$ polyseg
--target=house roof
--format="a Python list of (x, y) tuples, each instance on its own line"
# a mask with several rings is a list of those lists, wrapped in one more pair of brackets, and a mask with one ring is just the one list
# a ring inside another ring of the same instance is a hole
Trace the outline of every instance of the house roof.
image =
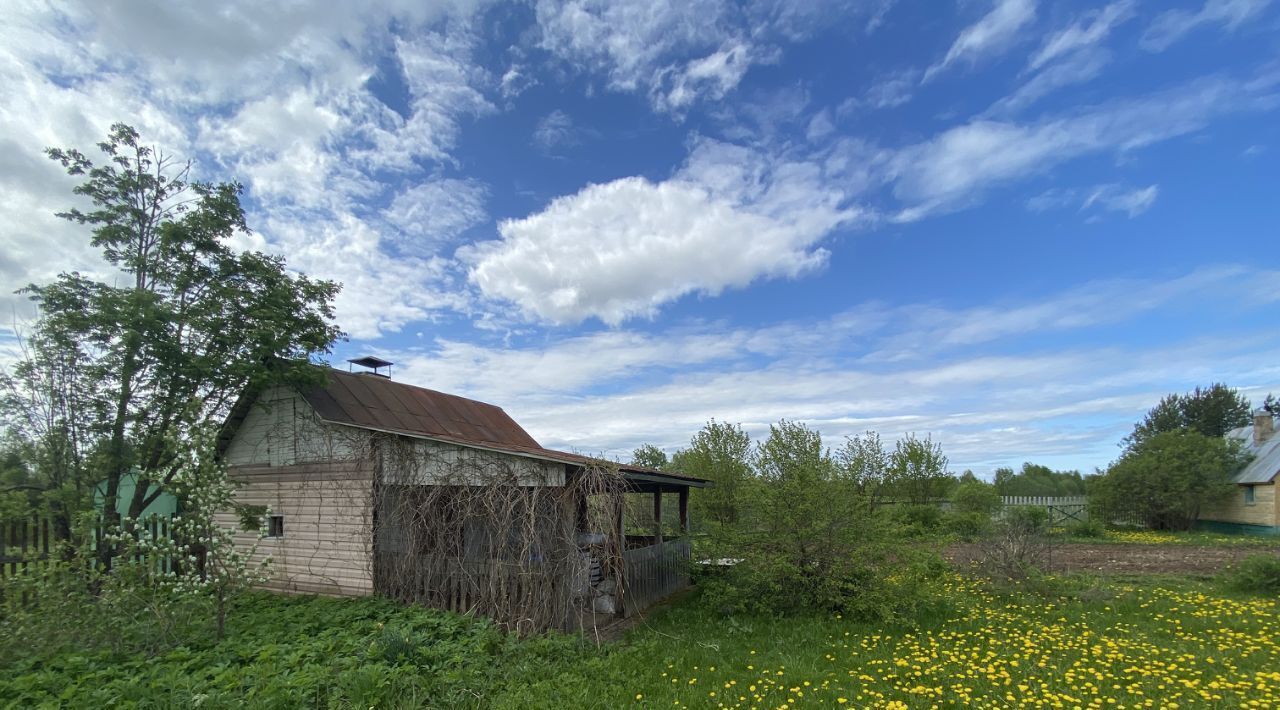
[(325, 385), (301, 392), (321, 419), (329, 422), (385, 431), (442, 438), (461, 443), (520, 448), (540, 448), (538, 442), (497, 406), (380, 377), (330, 370)]
[(1280, 433), (1272, 435), (1260, 445), (1255, 445), (1253, 441), (1253, 426), (1235, 428), (1227, 433), (1227, 437), (1241, 442), (1247, 452), (1253, 455), (1253, 460), (1234, 477), (1233, 481), (1238, 484), (1262, 484), (1274, 482), (1280, 470)]
[[(651, 468), (615, 463), (592, 457), (544, 448), (499, 406), (420, 387), (378, 376), (327, 369), (326, 383), (300, 392), (320, 419), (328, 423), (439, 441), (580, 467), (602, 463), (617, 467), (632, 483), (703, 487), (707, 480)], [(222, 437), (228, 440), (246, 413), (248, 398), (241, 398)]]

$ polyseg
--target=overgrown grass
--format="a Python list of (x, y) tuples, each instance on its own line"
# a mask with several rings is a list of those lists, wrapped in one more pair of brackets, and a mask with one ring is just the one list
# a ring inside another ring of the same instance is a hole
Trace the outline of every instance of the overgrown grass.
[(1274, 706), (1280, 702), (1280, 610), (1274, 598), (1237, 596), (1207, 584), (1168, 577), (1101, 580), (1089, 577), (1039, 578), (999, 595), (978, 581), (951, 576), (945, 588), (955, 610), (908, 625), (867, 625), (836, 616), (777, 618), (723, 615), (691, 597), (643, 622), (621, 642), (600, 648), (565, 635), (515, 641), (478, 620), (381, 601), (248, 596), (232, 613), (230, 638), (220, 645), (178, 649), (151, 659), (70, 653), (24, 660), (0, 669), (0, 701), (11, 707), (67, 706), (208, 707), (406, 707), (605, 708), (624, 706), (685, 707), (927, 707), (933, 704), (1085, 707)]
[(1280, 536), (1236, 535), (1197, 530), (1181, 532), (1107, 529), (1101, 536), (1081, 536), (1073, 534), (1073, 528), (1055, 529), (1055, 537), (1059, 542), (1087, 544), (1132, 544), (1155, 545), (1218, 546), (1272, 548), (1280, 548)]

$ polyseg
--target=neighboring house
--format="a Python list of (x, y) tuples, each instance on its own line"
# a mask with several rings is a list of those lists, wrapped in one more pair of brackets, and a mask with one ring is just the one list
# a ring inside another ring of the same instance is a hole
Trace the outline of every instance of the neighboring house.
[(1276, 437), (1274, 421), (1269, 412), (1255, 413), (1253, 426), (1241, 427), (1228, 432), (1227, 437), (1239, 441), (1253, 457), (1249, 464), (1233, 478), (1236, 488), (1231, 497), (1222, 503), (1204, 510), (1199, 516), (1202, 527), (1222, 531), (1280, 535), (1280, 502), (1277, 495), (1277, 476), (1280, 472), (1280, 437)]
[[(394, 381), (375, 371), (388, 362), (366, 357), (352, 362), (376, 370), (356, 373), (327, 370), (327, 384), (303, 391), (276, 388), (240, 398), (224, 430), (220, 446), (241, 505), (264, 506), (261, 532), (242, 531), (236, 545), (257, 546), (256, 557), (271, 555), (274, 575), (268, 586), (280, 591), (355, 596), (376, 594), (416, 603), (485, 615), (518, 629), (572, 628), (594, 623), (596, 613), (612, 615), (639, 609), (687, 584), (689, 489), (707, 484), (701, 479), (545, 449), (499, 407)], [(646, 519), (624, 521), (624, 500), (642, 494)], [(240, 515), (229, 510), (219, 518), (223, 525), (240, 528)], [(642, 529), (648, 535), (626, 535), (624, 522)]]

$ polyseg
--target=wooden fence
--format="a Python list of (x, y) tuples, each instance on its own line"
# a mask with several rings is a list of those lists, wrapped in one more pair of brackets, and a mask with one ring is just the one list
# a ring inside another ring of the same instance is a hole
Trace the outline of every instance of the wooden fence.
[(1051, 526), (1063, 526), (1088, 521), (1088, 501), (1086, 496), (1003, 496), (1002, 501), (1005, 512), (1011, 508), (1024, 507), (1033, 507), (1045, 509), (1048, 515), (1048, 521)]
[[(34, 516), (27, 520), (0, 522), (0, 579), (17, 575), (34, 563), (49, 559), (51, 552), (64, 540), (56, 534), (53, 521), (46, 517)], [(173, 534), (173, 522), (171, 516), (152, 515), (141, 523), (140, 529), (155, 539), (171, 538)], [(151, 572), (166, 573), (175, 568), (176, 562), (168, 556), (147, 560), (141, 553), (134, 553), (133, 562), (151, 562)], [(103, 531), (100, 527), (93, 530), (94, 547), (98, 546)]]
[(629, 612), (644, 609), (689, 584), (688, 572), (691, 556), (690, 538), (685, 537), (648, 546), (624, 551), (624, 602)]
[(27, 568), (30, 562), (48, 558), (50, 551), (56, 544), (53, 534), (54, 527), (47, 518), (34, 517), (30, 519), (0, 523), (0, 578), (16, 575)]

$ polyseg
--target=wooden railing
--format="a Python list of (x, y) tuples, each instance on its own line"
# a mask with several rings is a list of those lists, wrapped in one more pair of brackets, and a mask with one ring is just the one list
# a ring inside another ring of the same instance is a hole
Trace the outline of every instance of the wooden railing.
[(689, 538), (686, 537), (623, 551), (624, 569), (624, 602), (629, 612), (643, 609), (688, 585), (689, 581), (688, 575), (691, 553)]

